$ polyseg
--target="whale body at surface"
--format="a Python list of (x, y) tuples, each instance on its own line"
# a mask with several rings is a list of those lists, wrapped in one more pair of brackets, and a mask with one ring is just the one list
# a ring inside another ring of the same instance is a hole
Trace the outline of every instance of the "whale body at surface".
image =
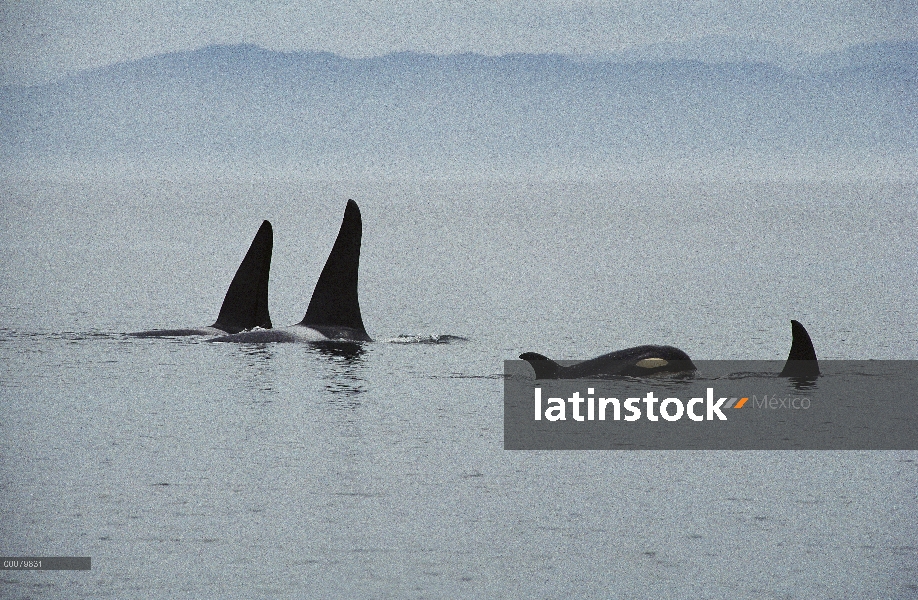
[[(669, 346), (643, 345), (613, 352), (569, 366), (563, 366), (540, 354), (529, 352), (521, 354), (519, 358), (528, 362), (535, 372), (536, 379), (573, 379), (630, 376), (645, 376), (660, 373), (691, 373), (697, 369), (685, 351)], [(819, 375), (818, 363), (811, 339), (805, 328), (798, 321), (792, 320), (792, 344), (788, 359), (780, 376), (799, 378), (811, 378)]]
[(690, 358), (683, 350), (670, 346), (644, 345), (613, 352), (569, 366), (563, 366), (540, 354), (528, 352), (520, 355), (521, 359), (526, 360), (533, 367), (537, 379), (574, 379), (598, 377), (639, 376), (668, 372), (690, 372), (696, 369)]

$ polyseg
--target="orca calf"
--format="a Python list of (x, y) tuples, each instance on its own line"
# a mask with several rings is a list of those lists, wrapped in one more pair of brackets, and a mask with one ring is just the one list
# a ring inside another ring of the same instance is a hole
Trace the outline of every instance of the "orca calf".
[(791, 320), (792, 332), (792, 343), (788, 358), (780, 375), (784, 377), (806, 378), (818, 376), (820, 372), (817, 357), (810, 336), (802, 324), (795, 320)]
[[(696, 367), (686, 353), (678, 348), (667, 346), (646, 345), (617, 351), (586, 361), (565, 367), (540, 354), (527, 352), (518, 357), (530, 363), (536, 374), (536, 379), (573, 379), (627, 376), (642, 376), (664, 372), (695, 372)], [(818, 363), (812, 342), (805, 328), (798, 322), (792, 319), (792, 344), (788, 359), (780, 376), (791, 377), (811, 377), (819, 375)]]
[(209, 327), (144, 331), (130, 334), (136, 337), (160, 337), (231, 334), (257, 327), (269, 330), (272, 326), (268, 308), (268, 289), (270, 266), (273, 247), (273, 230), (269, 221), (265, 220), (258, 230), (229, 287), (215, 323)]
[(687, 354), (680, 349), (670, 346), (645, 345), (612, 352), (568, 367), (562, 366), (540, 354), (529, 352), (520, 355), (520, 358), (530, 363), (536, 374), (536, 379), (574, 379), (598, 377), (631, 376), (640, 376), (663, 372), (681, 372), (694, 371), (696, 368)]
[(261, 343), (266, 342), (317, 342), (329, 340), (339, 340), (361, 342), (372, 340), (365, 330), (358, 301), (358, 275), (362, 230), (362, 222), (359, 208), (353, 200), (348, 200), (339, 233), (316, 285), (303, 320), (297, 324), (281, 329), (258, 329), (213, 338), (215, 342)]

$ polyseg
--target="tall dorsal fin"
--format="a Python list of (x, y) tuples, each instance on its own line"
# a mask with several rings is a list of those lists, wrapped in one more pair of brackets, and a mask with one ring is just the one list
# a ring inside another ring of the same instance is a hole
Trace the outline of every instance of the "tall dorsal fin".
[(273, 244), (273, 230), (269, 221), (265, 220), (259, 229), (248, 251), (240, 265), (228, 289), (217, 320), (213, 326), (231, 334), (257, 327), (268, 329), (272, 327), (268, 307), (268, 289), (270, 266)]
[(348, 200), (339, 233), (316, 285), (306, 313), (300, 324), (312, 328), (329, 337), (363, 340), (369, 341), (362, 319), (358, 298), (358, 276), (362, 230), (362, 222), (359, 208), (353, 200)]
[(795, 320), (791, 320), (792, 330), (792, 343), (786, 364), (780, 376), (812, 376), (819, 375), (819, 370), (816, 353), (809, 334), (802, 324)]

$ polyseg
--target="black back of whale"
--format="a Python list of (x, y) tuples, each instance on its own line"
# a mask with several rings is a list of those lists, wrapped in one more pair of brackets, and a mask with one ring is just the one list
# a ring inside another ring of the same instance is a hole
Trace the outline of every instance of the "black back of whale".
[(644, 345), (612, 352), (589, 360), (565, 367), (540, 354), (528, 352), (519, 356), (531, 364), (536, 374), (536, 379), (575, 379), (597, 377), (640, 376), (663, 372), (690, 372), (696, 369), (690, 358), (683, 350), (670, 346)]
[[(273, 230), (269, 221), (265, 220), (260, 227), (239, 267), (227, 291), (216, 322), (211, 326), (231, 334), (257, 327), (270, 329), (272, 325), (268, 308), (268, 289), (271, 259), (273, 248)], [(206, 330), (190, 328), (182, 329), (154, 330), (130, 334), (136, 337), (162, 337), (196, 335), (205, 334)]]
[[(536, 379), (572, 379), (611, 376), (638, 376), (661, 372), (695, 371), (696, 367), (685, 352), (671, 346), (654, 346), (650, 345), (631, 348), (614, 352), (586, 361), (568, 367), (564, 367), (542, 355), (535, 353), (523, 353), (520, 358), (530, 363), (536, 374)], [(820, 374), (815, 350), (810, 337), (803, 325), (796, 320), (792, 320), (792, 343), (788, 358), (780, 376), (798, 378), (813, 378)], [(667, 362), (658, 366), (641, 367), (638, 362), (659, 357)]]
[(358, 297), (358, 277), (362, 232), (362, 220), (358, 205), (352, 200), (348, 200), (339, 233), (314, 290), (304, 318), (299, 324), (316, 330), (330, 338), (360, 341), (371, 341), (363, 324)]
[(792, 332), (792, 343), (786, 364), (779, 376), (792, 377), (814, 377), (820, 374), (817, 358), (813, 344), (807, 331), (802, 324), (795, 320), (791, 320)]

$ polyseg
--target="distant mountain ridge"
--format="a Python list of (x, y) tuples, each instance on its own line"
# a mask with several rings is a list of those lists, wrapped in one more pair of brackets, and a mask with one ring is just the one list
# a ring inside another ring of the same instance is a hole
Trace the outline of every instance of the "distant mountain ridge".
[[(909, 40), (863, 43), (840, 50), (821, 54), (808, 53), (772, 42), (757, 40), (742, 40), (721, 36), (713, 36), (696, 40), (651, 44), (617, 52), (593, 55), (568, 55), (553, 53), (524, 54), (514, 53), (497, 56), (484, 55), (471, 52), (443, 55), (405, 51), (369, 58), (349, 58), (323, 51), (300, 51), (288, 52), (268, 50), (254, 44), (212, 45), (195, 50), (167, 53), (68, 74), (55, 81), (78, 79), (94, 74), (155, 67), (186, 67), (196, 62), (225, 67), (232, 61), (245, 60), (278, 66), (284, 65), (318, 63), (345, 65), (368, 64), (415, 60), (431, 63), (477, 64), (528, 57), (529, 61), (610, 63), (615, 64), (684, 62), (698, 62), (715, 65), (729, 63), (762, 63), (808, 70), (813, 72), (887, 64), (898, 64), (907, 68), (918, 69), (918, 40)], [(41, 87), (55, 84), (51, 83), (29, 86), (5, 85), (0, 88)]]
[(680, 157), (753, 151), (758, 153), (913, 152), (918, 145), (918, 42), (882, 42), (798, 61), (790, 68), (771, 45), (757, 46), (759, 55), (773, 60), (733, 62), (725, 49), (709, 44), (705, 55), (682, 47), (680, 60), (672, 48), (644, 49), (659, 60), (521, 54), (494, 57), (471, 54), (440, 56), (406, 52), (365, 59), (351, 59), (324, 52), (275, 52), (251, 45), (215, 46), (146, 58), (81, 72), (42, 86), (0, 88), (0, 140), (3, 161), (60, 160), (258, 161), (264, 163), (432, 163), (514, 161), (628, 159), (647, 155)]

